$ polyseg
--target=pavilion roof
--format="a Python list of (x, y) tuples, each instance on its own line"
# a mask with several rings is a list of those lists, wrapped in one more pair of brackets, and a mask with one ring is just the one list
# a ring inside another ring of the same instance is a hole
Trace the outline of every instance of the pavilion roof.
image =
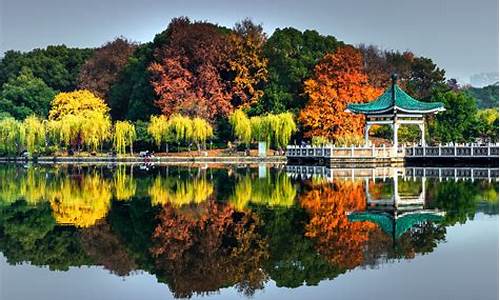
[(446, 110), (441, 102), (424, 102), (414, 99), (401, 89), (396, 83), (393, 77), (393, 82), (390, 88), (389, 88), (378, 98), (368, 103), (350, 104), (347, 107), (347, 111), (363, 114), (374, 114), (398, 111), (409, 113), (433, 113)]
[(417, 224), (425, 222), (438, 222), (442, 221), (444, 217), (437, 213), (421, 212), (417, 212), (409, 214), (395, 220), (394, 218), (387, 214), (383, 213), (370, 212), (359, 212), (350, 214), (348, 218), (352, 222), (360, 221), (364, 221), (371, 222), (376, 224), (387, 234), (395, 236), (397, 238), (401, 237), (403, 234)]

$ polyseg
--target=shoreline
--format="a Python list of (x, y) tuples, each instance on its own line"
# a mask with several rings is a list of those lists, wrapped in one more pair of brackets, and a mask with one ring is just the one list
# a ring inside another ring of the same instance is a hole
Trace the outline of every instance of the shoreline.
[(286, 163), (288, 159), (284, 156), (270, 156), (266, 157), (244, 156), (215, 156), (211, 157), (205, 156), (194, 156), (190, 157), (182, 156), (171, 156), (149, 157), (148, 158), (131, 156), (121, 156), (83, 157), (42, 156), (34, 158), (16, 157), (0, 157), (0, 162), (5, 163), (25, 163), (29, 162), (49, 164), (66, 163)]

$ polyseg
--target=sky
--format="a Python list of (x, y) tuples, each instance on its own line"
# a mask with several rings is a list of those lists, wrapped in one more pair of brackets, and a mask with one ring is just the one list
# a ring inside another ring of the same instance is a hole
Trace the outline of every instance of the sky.
[(293, 27), (301, 30), (314, 29), (325, 35), (333, 35), (338, 39), (351, 44), (374, 44), (384, 49), (409, 50), (420, 56), (428, 57), (447, 71), (447, 78), (457, 78), (461, 82), (469, 82), (472, 75), (482, 73), (498, 73), (499, 56), (499, 0), (331, 0), (327, 1), (309, 0), (249, 0), (245, 1), (229, 0), (141, 0), (0, 0), (0, 53), (12, 49), (25, 51), (53, 44), (64, 44), (75, 47), (97, 47), (120, 35), (137, 42), (146, 42), (152, 40), (155, 34), (165, 29), (172, 18), (184, 15), (194, 20), (205, 20), (229, 27), (247, 17), (262, 25), (269, 36), (276, 28)]

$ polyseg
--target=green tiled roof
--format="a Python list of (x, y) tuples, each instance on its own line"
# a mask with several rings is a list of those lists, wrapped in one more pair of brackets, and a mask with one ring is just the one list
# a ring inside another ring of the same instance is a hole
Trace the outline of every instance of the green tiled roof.
[(430, 113), (444, 110), (443, 104), (440, 102), (424, 102), (414, 99), (402, 90), (397, 84), (393, 84), (390, 88), (385, 91), (380, 97), (373, 101), (367, 103), (355, 104), (348, 104), (347, 109), (352, 112), (365, 114), (372, 113), (392, 112), (395, 109), (403, 112), (414, 113)]
[[(428, 222), (439, 222), (443, 220), (443, 216), (436, 214), (425, 212), (427, 213), (418, 213), (418, 212), (407, 215), (404, 216), (395, 220), (390, 216), (384, 213), (359, 212), (357, 213), (351, 213), (348, 217), (351, 222), (356, 222), (365, 221), (374, 223), (378, 225), (385, 233), (389, 235), (393, 235), (397, 238), (401, 237), (403, 234), (417, 224)], [(395, 232), (393, 231), (395, 226)]]

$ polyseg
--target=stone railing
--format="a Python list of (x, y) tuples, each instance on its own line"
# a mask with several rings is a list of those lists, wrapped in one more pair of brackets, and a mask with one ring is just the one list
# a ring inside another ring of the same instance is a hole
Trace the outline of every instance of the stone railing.
[(495, 144), (482, 145), (476, 144), (451, 144), (427, 146), (422, 146), (416, 145), (408, 146), (404, 147), (405, 157), (471, 157), (499, 157), (499, 143)]
[(403, 149), (399, 149), (395, 156), (393, 152), (393, 148), (387, 147), (384, 145), (378, 147), (372, 146), (360, 146), (338, 147), (334, 145), (318, 146), (308, 146), (288, 146), (286, 152), (286, 156), (290, 158), (386, 158), (398, 156), (402, 156), (404, 153)]

